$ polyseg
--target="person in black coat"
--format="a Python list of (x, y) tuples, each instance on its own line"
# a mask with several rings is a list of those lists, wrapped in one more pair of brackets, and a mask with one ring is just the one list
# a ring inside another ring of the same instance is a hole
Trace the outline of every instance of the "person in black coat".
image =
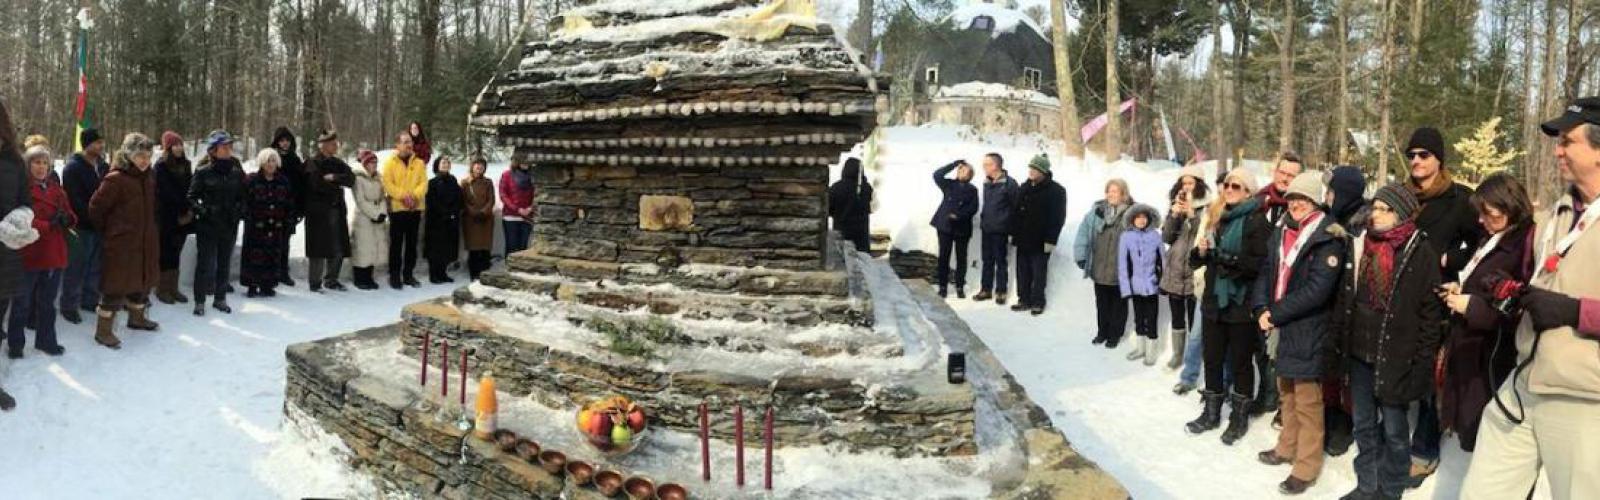
[(462, 238), (460, 222), (465, 206), (463, 194), (458, 179), (451, 174), (451, 161), (442, 155), (434, 160), (433, 169), (435, 175), (429, 182), (425, 199), (424, 255), (429, 264), (430, 282), (436, 284), (455, 282), (448, 274), (448, 267), (459, 259)]
[[(295, 283), (289, 272), (289, 240), (295, 233), (297, 227), (304, 218), (304, 211), (308, 190), (307, 166), (297, 153), (297, 139), (287, 127), (278, 127), (274, 133), (272, 145), (281, 159), (280, 173), (287, 178), (291, 188), (293, 205), (290, 214), (290, 223), (286, 231), (282, 232), (282, 241), (278, 244), (281, 248), (277, 254), (279, 259), (278, 270), (281, 284), (292, 287)], [(309, 279), (315, 284), (316, 279)]]
[(309, 260), (308, 280), (311, 291), (316, 292), (324, 288), (343, 292), (346, 288), (339, 281), (343, 259), (351, 255), (352, 251), (346, 214), (345, 189), (354, 187), (354, 173), (347, 163), (338, 156), (339, 144), (337, 134), (325, 130), (317, 137), (318, 153), (308, 166), (306, 192), (302, 206), (306, 226), (305, 243), (306, 256)]
[(256, 158), (257, 171), (249, 176), (245, 185), (245, 198), (243, 246), (240, 258), (240, 283), (247, 288), (247, 297), (272, 297), (276, 295), (275, 289), (282, 281), (281, 269), (277, 265), (282, 248), (274, 243), (286, 238), (285, 234), (293, 220), (293, 194), (290, 182), (281, 171), (281, 159), (275, 149), (264, 149)]
[(1445, 323), (1445, 307), (1437, 292), (1441, 284), (1438, 253), (1414, 223), (1419, 207), (1414, 195), (1402, 185), (1392, 183), (1375, 194), (1369, 227), (1353, 246), (1353, 256), (1343, 271), (1339, 297), (1334, 314), (1333, 332), (1344, 353), (1354, 407), (1354, 417), (1358, 454), (1354, 462), (1358, 485), (1352, 493), (1357, 498), (1399, 498), (1409, 486), (1410, 453), (1409, 408), (1432, 392), (1435, 358)]
[(1333, 216), (1326, 214), (1319, 203), (1326, 198), (1320, 172), (1296, 175), (1286, 193), (1286, 215), (1269, 242), (1263, 276), (1254, 282), (1251, 305), (1258, 318), (1258, 327), (1268, 335), (1268, 346), (1276, 345), (1276, 384), (1281, 397), (1282, 428), (1276, 446), (1258, 454), (1259, 460), (1268, 465), (1294, 464), (1292, 472), (1278, 487), (1284, 494), (1301, 494), (1319, 477), (1323, 463), (1324, 411), (1321, 381), (1329, 323), (1328, 312), (1335, 297), (1345, 252), (1344, 231)]
[(873, 188), (864, 175), (860, 160), (852, 157), (846, 160), (842, 168), (840, 180), (830, 186), (828, 192), (828, 209), (834, 229), (846, 240), (852, 242), (857, 251), (866, 252), (870, 250), (869, 219), (872, 208)]
[[(90, 221), (81, 220), (73, 233), (76, 238), (69, 238), (70, 255), (60, 294), (59, 307), (63, 318), (73, 324), (82, 323), (80, 311), (95, 311), (100, 301), (99, 284), (102, 270), (101, 233)], [(105, 158), (105, 141), (94, 128), (82, 130), (80, 138), (83, 150), (75, 155), (65, 164), (61, 177), (74, 214), (87, 214), (89, 201), (98, 189), (103, 178), (110, 173), (110, 167)]]
[(233, 155), (233, 138), (227, 132), (219, 130), (211, 133), (207, 141), (207, 154), (197, 167), (188, 192), (188, 200), (195, 214), (194, 226), (197, 248), (193, 281), (195, 305), (193, 311), (196, 316), (204, 316), (207, 297), (213, 297), (213, 308), (224, 313), (232, 313), (226, 301), (231, 272), (234, 247), (237, 240), (244, 211), (246, 178), (241, 164)]
[(1064, 188), (1053, 180), (1048, 158), (1042, 154), (1030, 159), (1028, 180), (1019, 189), (1015, 210), (1009, 222), (1012, 244), (1016, 249), (1017, 260), (1018, 302), (1012, 306), (1011, 311), (1029, 311), (1036, 316), (1042, 314), (1046, 306), (1045, 293), (1048, 276), (1048, 263), (1066, 219), (1067, 196)]
[[(1453, 276), (1465, 266), (1472, 253), (1473, 246), (1484, 237), (1470, 202), (1472, 189), (1453, 180), (1446, 163), (1448, 152), (1441, 134), (1437, 129), (1425, 127), (1414, 131), (1404, 152), (1411, 170), (1407, 188), (1415, 194), (1421, 206), (1415, 221), (1424, 238), (1443, 259), (1439, 263), (1445, 276)], [(1424, 399), (1418, 410), (1418, 423), (1414, 431), (1411, 451), (1415, 465), (1409, 473), (1414, 488), (1436, 470), (1439, 462), (1442, 431), (1436, 403), (1431, 396)]]
[(191, 163), (186, 154), (183, 139), (174, 131), (167, 131), (161, 136), (162, 158), (154, 164), (157, 192), (157, 221), (161, 232), (160, 247), (160, 275), (156, 296), (163, 304), (188, 303), (188, 298), (179, 291), (179, 263), (183, 248), (192, 230), (193, 215), (187, 197), (193, 174)]
[[(974, 174), (972, 167), (962, 159), (935, 170), (933, 180), (943, 193), (943, 198), (930, 223), (937, 231), (939, 242), (938, 268), (936, 274), (940, 297), (948, 296), (952, 251), (954, 249), (955, 285), (958, 298), (965, 298), (964, 290), (969, 242), (972, 232), (972, 220), (979, 210), (978, 190), (970, 184)], [(953, 169), (956, 173), (954, 179), (945, 178)]]
[(979, 225), (982, 232), (981, 247), (981, 291), (972, 298), (977, 301), (995, 299), (997, 304), (1004, 305), (1007, 301), (1009, 272), (1008, 259), (1009, 247), (1008, 243), (1010, 220), (1015, 209), (1018, 186), (1005, 170), (1003, 157), (997, 153), (988, 153), (983, 162), (985, 176)]
[[(1190, 264), (1195, 267), (1206, 266), (1205, 290), (1201, 300), (1202, 344), (1205, 387), (1202, 391), (1203, 410), (1201, 416), (1185, 425), (1190, 434), (1200, 434), (1220, 426), (1221, 409), (1225, 396), (1231, 405), (1228, 426), (1222, 436), (1223, 443), (1231, 445), (1247, 432), (1250, 407), (1255, 386), (1254, 356), (1261, 344), (1257, 321), (1251, 314), (1248, 293), (1261, 271), (1273, 225), (1261, 213), (1262, 199), (1250, 195), (1256, 191), (1254, 174), (1241, 167), (1228, 173), (1221, 185), (1221, 200), (1212, 203), (1207, 217), (1212, 221), (1210, 230), (1201, 236), (1190, 256)], [(1231, 388), (1225, 383), (1224, 370), (1232, 374)]]

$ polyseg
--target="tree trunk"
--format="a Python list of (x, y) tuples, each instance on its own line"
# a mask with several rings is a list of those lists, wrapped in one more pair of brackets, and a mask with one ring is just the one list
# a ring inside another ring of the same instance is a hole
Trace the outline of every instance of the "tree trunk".
[[(1558, 98), (1557, 79), (1558, 54), (1557, 31), (1559, 30), (1557, 0), (1547, 0), (1545, 14), (1544, 53), (1538, 103), (1540, 111), (1538, 121), (1554, 115), (1562, 108)], [(1549, 202), (1558, 189), (1559, 181), (1553, 159), (1550, 155), (1550, 148), (1541, 136), (1539, 153), (1532, 163), (1537, 173), (1536, 181), (1532, 185), (1535, 192), (1530, 194), (1538, 201)]]
[(1065, 5), (1065, 1), (1051, 1), (1051, 35), (1053, 47), (1058, 98), (1060, 103), (1060, 124), (1065, 156), (1081, 159), (1084, 155), (1084, 146), (1081, 135), (1081, 124), (1077, 112), (1073, 77), (1074, 73), (1067, 44)]
[(1339, 78), (1337, 104), (1337, 156), (1337, 163), (1341, 165), (1349, 164), (1349, 156), (1348, 140), (1350, 127), (1349, 114), (1349, 67), (1350, 63), (1349, 48), (1349, 32), (1350, 0), (1339, 0), (1337, 16), (1337, 33), (1338, 39), (1337, 50)]
[(1391, 141), (1391, 111), (1392, 77), (1394, 70), (1395, 48), (1395, 27), (1397, 23), (1395, 16), (1395, 0), (1384, 0), (1382, 54), (1379, 104), (1380, 116), (1380, 127), (1377, 147), (1379, 155), (1378, 167), (1375, 173), (1379, 184), (1385, 184), (1384, 180), (1390, 172), (1389, 155), (1389, 145)]
[(1222, 2), (1218, 1), (1213, 3), (1212, 36), (1212, 50), (1210, 59), (1212, 91), (1212, 156), (1218, 162), (1218, 170), (1226, 170), (1229, 153), (1227, 143), (1227, 128), (1223, 126), (1225, 113), (1224, 92), (1225, 81), (1223, 73), (1222, 56)]
[(1244, 98), (1244, 77), (1246, 70), (1246, 64), (1249, 58), (1251, 13), (1249, 4), (1241, 0), (1230, 1), (1234, 14), (1232, 28), (1234, 36), (1233, 84), (1231, 88), (1233, 93), (1234, 115), (1233, 139), (1230, 154), (1234, 166), (1240, 165), (1243, 159), (1245, 145), (1248, 140)]
[(1120, 0), (1107, 0), (1105, 41), (1106, 49), (1106, 87), (1107, 125), (1104, 131), (1105, 156), (1106, 162), (1115, 162), (1121, 158), (1121, 142), (1120, 105), (1121, 101), (1117, 68), (1117, 58), (1119, 11), (1118, 4)]
[(1296, 96), (1294, 66), (1295, 49), (1294, 40), (1297, 29), (1297, 20), (1295, 14), (1295, 0), (1283, 0), (1284, 6), (1282, 24), (1283, 33), (1279, 46), (1281, 87), (1280, 92), (1279, 132), (1278, 147), (1280, 152), (1293, 150)]

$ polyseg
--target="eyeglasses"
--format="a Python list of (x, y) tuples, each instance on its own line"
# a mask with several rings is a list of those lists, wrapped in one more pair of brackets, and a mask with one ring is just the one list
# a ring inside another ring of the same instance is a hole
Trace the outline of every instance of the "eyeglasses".
[(1405, 153), (1405, 155), (1408, 160), (1413, 159), (1421, 159), (1425, 160), (1433, 157), (1432, 153), (1427, 151), (1410, 151)]
[(1228, 182), (1223, 184), (1223, 188), (1228, 190), (1247, 191), (1246, 187), (1239, 183), (1232, 182)]

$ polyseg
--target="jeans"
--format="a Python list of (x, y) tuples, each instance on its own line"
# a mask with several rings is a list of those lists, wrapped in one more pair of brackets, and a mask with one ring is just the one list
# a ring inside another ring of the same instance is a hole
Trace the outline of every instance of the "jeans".
[(1203, 362), (1202, 357), (1203, 333), (1200, 325), (1196, 324), (1189, 332), (1185, 342), (1183, 364), (1180, 373), (1180, 382), (1190, 386), (1197, 386)]
[(998, 295), (1006, 295), (1008, 288), (1008, 276), (1009, 272), (1008, 259), (1008, 235), (1004, 233), (998, 233), (984, 232), (981, 237), (981, 289), (992, 292)]
[(955, 260), (954, 265), (955, 271), (954, 284), (959, 288), (964, 287), (965, 282), (970, 235), (963, 237), (944, 232), (939, 232), (938, 237), (939, 242), (938, 263), (939, 267), (936, 271), (936, 277), (937, 283), (941, 290), (945, 289), (950, 280), (951, 259), (953, 250)]
[(10, 315), (6, 327), (9, 347), (13, 350), (21, 350), (25, 345), (24, 327), (30, 318), (34, 321), (36, 347), (53, 347), (58, 346), (56, 338), (56, 311), (54, 301), (62, 281), (64, 270), (60, 269), (29, 271), (24, 272), (21, 286), (10, 301)]
[(69, 257), (69, 264), (64, 275), (60, 295), (59, 305), (62, 310), (93, 310), (100, 302), (99, 284), (101, 279), (102, 261), (101, 235), (93, 230), (79, 229), (76, 233), (76, 245), (72, 245), (72, 253)]
[(1019, 288), (1018, 295), (1018, 302), (1022, 305), (1041, 309), (1045, 307), (1045, 291), (1048, 278), (1048, 267), (1050, 254), (1040, 251), (1026, 251), (1019, 248), (1017, 252), (1017, 260), (1016, 271)]
[(513, 254), (527, 249), (532, 228), (532, 224), (523, 220), (502, 220), (504, 253), (508, 257)]
[(401, 211), (391, 213), (389, 230), (390, 242), (388, 260), (388, 268), (391, 284), (406, 280), (413, 280), (418, 257), (418, 240), (422, 213), (418, 211)]
[(1408, 405), (1385, 405), (1376, 398), (1374, 366), (1354, 358), (1347, 358), (1350, 388), (1354, 402), (1354, 433), (1359, 451), (1353, 462), (1357, 478), (1359, 491), (1370, 494), (1378, 494), (1388, 498), (1399, 498), (1405, 491), (1408, 481), (1410, 461), (1409, 452)]
[(219, 301), (225, 297), (227, 287), (231, 278), (231, 264), (235, 241), (237, 234), (231, 230), (228, 234), (215, 236), (203, 234), (197, 236), (197, 250), (193, 286), (196, 300), (202, 302), (209, 296), (215, 296)]
[(1410, 452), (1411, 456), (1427, 461), (1437, 461), (1440, 457), (1440, 444), (1442, 433), (1436, 401), (1431, 397), (1427, 397), (1419, 401), (1417, 414), (1416, 427), (1412, 435)]

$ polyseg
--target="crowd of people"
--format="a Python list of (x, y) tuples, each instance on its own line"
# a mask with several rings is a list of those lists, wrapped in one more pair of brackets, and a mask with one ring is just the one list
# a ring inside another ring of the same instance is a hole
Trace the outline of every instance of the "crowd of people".
[[(1422, 483), (1439, 468), (1442, 436), (1452, 432), (1471, 460), (1462, 490), (1463, 498), (1525, 498), (1543, 468), (1556, 499), (1600, 497), (1600, 435), (1583, 429), (1600, 419), (1600, 236), (1585, 234), (1600, 218), (1600, 119), (1600, 97), (1579, 99), (1541, 129), (1555, 141), (1554, 153), (1565, 185), (1558, 200), (1539, 217), (1527, 189), (1512, 175), (1498, 172), (1471, 187), (1452, 176), (1445, 139), (1434, 127), (1415, 130), (1402, 153), (1410, 166), (1410, 178), (1369, 191), (1361, 169), (1352, 165), (1312, 171), (1292, 152), (1278, 155), (1269, 185), (1258, 188), (1256, 173), (1239, 167), (1212, 179), (1199, 165), (1185, 166), (1168, 194), (1166, 215), (1134, 200), (1125, 180), (1112, 179), (1077, 227), (1072, 258), (1094, 289), (1097, 326), (1092, 343), (1114, 349), (1128, 336), (1131, 308), (1133, 339), (1127, 358), (1154, 366), (1163, 355), (1158, 324), (1163, 295), (1170, 316), (1168, 369), (1181, 369), (1174, 393), (1183, 396), (1199, 388), (1200, 415), (1184, 426), (1194, 436), (1223, 428), (1219, 439), (1230, 446), (1249, 433), (1252, 420), (1272, 412), (1277, 444), (1256, 454), (1261, 464), (1291, 467), (1278, 488), (1285, 495), (1301, 494), (1317, 481), (1325, 456), (1341, 456), (1354, 443), (1357, 486), (1345, 500), (1394, 499)], [(1020, 185), (1007, 176), (1000, 154), (985, 155), (981, 190), (971, 184), (976, 172), (965, 160), (943, 165), (931, 175), (943, 196), (931, 222), (940, 242), (934, 279), (941, 297), (965, 297), (967, 249), (975, 224), (981, 234), (981, 288), (973, 300), (1007, 302), (1008, 244), (1016, 250), (1017, 310), (1043, 312), (1047, 264), (1065, 222), (1065, 191), (1051, 179), (1049, 161), (1042, 155), (1030, 161), (1028, 179)], [(872, 190), (855, 159), (848, 162), (842, 180), (828, 192), (834, 227), (865, 252)]]
[[(325, 130), (316, 137), (309, 161), (302, 160), (294, 133), (279, 127), (267, 148), (256, 153), (252, 173), (234, 153), (235, 137), (222, 129), (207, 134), (198, 162), (192, 162), (182, 137), (172, 130), (162, 134), (158, 145), (146, 135), (128, 132), (113, 151), (99, 131), (85, 128), (78, 136), (82, 151), (72, 154), (57, 173), (56, 156), (42, 135), (21, 140), (5, 105), (0, 103), (0, 264), (0, 317), (4, 318), (7, 358), (24, 358), (28, 331), (34, 331), (33, 349), (51, 357), (66, 354), (56, 335), (56, 318), (74, 324), (83, 323), (83, 311), (95, 314), (94, 342), (110, 349), (121, 348), (117, 317), (126, 312), (125, 328), (150, 332), (161, 328), (150, 313), (152, 298), (165, 305), (193, 303), (192, 315), (205, 316), (209, 308), (228, 315), (235, 273), (248, 298), (274, 297), (280, 287), (296, 287), (289, 265), (291, 235), (303, 230), (308, 288), (315, 293), (348, 291), (342, 280), (348, 258), (355, 289), (377, 290), (376, 266), (385, 264), (391, 289), (420, 286), (414, 275), (421, 236), (432, 284), (448, 283), (465, 247), (468, 275), (475, 280), (490, 266), (496, 228), (501, 229), (506, 256), (527, 248), (535, 213), (532, 166), (515, 162), (495, 183), (486, 177), (487, 160), (473, 155), (465, 180), (454, 177), (450, 158), (435, 153), (420, 123), (413, 123), (396, 136), (394, 153), (380, 164), (378, 153), (364, 148), (356, 152), (357, 169), (345, 162), (338, 134)], [(180, 291), (180, 258), (193, 235), (192, 298)], [(0, 410), (12, 410), (17, 402), (0, 388)], [(425, 166), (432, 159), (431, 181)]]

